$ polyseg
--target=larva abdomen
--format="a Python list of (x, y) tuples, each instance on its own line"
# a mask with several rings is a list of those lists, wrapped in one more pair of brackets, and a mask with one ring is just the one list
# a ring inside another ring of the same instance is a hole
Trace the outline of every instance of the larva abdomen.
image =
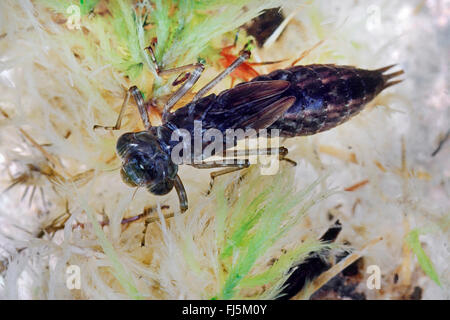
[(404, 73), (402, 71), (385, 74), (393, 65), (375, 70), (368, 70), (360, 69), (349, 66), (323, 65), (314, 64), (316, 65), (297, 66), (286, 69), (276, 70), (267, 75), (256, 77), (251, 81), (272, 80), (285, 80), (290, 82), (291, 86), (283, 95), (296, 97), (295, 103), (275, 122), (269, 127), (273, 129), (280, 129), (281, 136), (295, 136), (310, 135), (330, 129), (348, 120), (362, 110), (366, 104), (372, 100), (383, 90), (388, 87), (400, 82), (392, 79)]

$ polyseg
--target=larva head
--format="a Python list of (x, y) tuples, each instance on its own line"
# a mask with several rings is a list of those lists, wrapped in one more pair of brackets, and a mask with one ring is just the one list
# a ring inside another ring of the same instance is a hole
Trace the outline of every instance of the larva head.
[(162, 149), (158, 140), (151, 132), (147, 131), (133, 133), (125, 133), (118, 139), (116, 148), (119, 155), (122, 160), (121, 176), (124, 182), (129, 185), (134, 187), (139, 186), (144, 186), (152, 193), (156, 195), (164, 195), (171, 191), (174, 185), (174, 180), (177, 174), (178, 166), (172, 162), (170, 155)]

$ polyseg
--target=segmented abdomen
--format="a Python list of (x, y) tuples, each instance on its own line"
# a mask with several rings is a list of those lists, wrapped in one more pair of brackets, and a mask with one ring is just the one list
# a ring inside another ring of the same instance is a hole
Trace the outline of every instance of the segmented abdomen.
[(388, 81), (404, 72), (401, 71), (390, 74), (382, 74), (393, 66), (386, 67), (376, 70), (365, 70), (347, 66), (325, 65), (307, 65), (305, 66), (297, 66), (286, 69), (275, 70), (269, 74), (256, 77), (251, 81), (272, 80), (285, 80), (290, 82), (292, 86), (282, 95), (287, 96), (292, 95), (296, 97), (296, 103), (286, 111), (281, 118), (271, 125), (268, 129), (280, 129), (281, 136), (296, 136), (309, 135), (330, 129), (347, 120), (361, 111), (365, 105), (384, 89), (400, 81)]

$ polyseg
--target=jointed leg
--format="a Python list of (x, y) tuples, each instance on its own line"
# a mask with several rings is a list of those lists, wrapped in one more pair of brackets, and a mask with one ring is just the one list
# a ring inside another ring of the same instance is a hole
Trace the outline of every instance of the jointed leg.
[(279, 158), (279, 160), (288, 162), (295, 166), (298, 164), (296, 162), (286, 157), (288, 153), (288, 149), (287, 148), (282, 146), (283, 147), (258, 149), (242, 150), (238, 150), (236, 151), (242, 151), (242, 153), (244, 153), (239, 155), (239, 152), (238, 152), (237, 156), (246, 156), (257, 155), (261, 156), (268, 155), (274, 155), (278, 154)]
[(94, 129), (102, 128), (106, 130), (118, 130), (120, 129), (123, 116), (130, 97), (130, 90), (127, 90), (126, 95), (121, 107), (118, 117), (114, 126), (110, 126), (94, 125), (93, 129), (96, 130)]
[(182, 66), (169, 69), (163, 69), (165, 70), (160, 69), (159, 65), (158, 64), (154, 53), (153, 44), (146, 48), (150, 54), (150, 57), (152, 61), (155, 66), (156, 71), (158, 75), (163, 75), (175, 73), (182, 72), (189, 70), (193, 70), (198, 65), (196, 64), (190, 64)]
[(251, 156), (255, 156), (274, 155), (279, 154), (279, 160), (287, 161), (288, 162), (295, 166), (298, 164), (296, 162), (286, 157), (288, 153), (288, 148), (281, 146), (283, 147), (276, 147), (259, 149), (229, 150), (224, 150), (222, 154), (223, 157), (238, 157), (245, 156), (243, 157)]
[[(200, 65), (204, 66), (203, 65), (202, 63), (191, 63), (193, 64), (189, 64), (182, 66), (169, 69), (161, 70), (159, 73), (159, 75), (163, 75), (167, 74), (178, 73), (183, 74), (182, 72), (188, 71), (191, 70), (195, 70)], [(179, 81), (178, 84), (182, 82), (185, 82), (183, 81)]]
[[(206, 194), (209, 194), (213, 186), (214, 180), (218, 177), (230, 173), (242, 170), (250, 166), (250, 161), (247, 159), (233, 159), (234, 163), (227, 163), (225, 158), (220, 162), (213, 161), (209, 162), (205, 162), (198, 164), (192, 164), (190, 165), (196, 168), (201, 169), (224, 168), (224, 169), (210, 173), (211, 179), (210, 188)], [(288, 149), (284, 147), (280, 147), (276, 148), (253, 149), (237, 150), (228, 151), (224, 149), (223, 154), (224, 157), (236, 157), (256, 155), (274, 155), (278, 154), (279, 160), (286, 161), (290, 163), (295, 166), (298, 164), (296, 162), (286, 157), (288, 153)]]
[(214, 185), (215, 178), (216, 178), (223, 175), (239, 171), (249, 167), (249, 164), (246, 166), (231, 167), (216, 171), (212, 172), (210, 175), (211, 178), (209, 188), (207, 192), (207, 194), (208, 196), (211, 192)]
[[(163, 122), (166, 121), (172, 107), (192, 88), (199, 78), (204, 69), (204, 65), (201, 63), (192, 64), (171, 69), (163, 70), (159, 69), (153, 49), (152, 45), (147, 48), (150, 54), (152, 60), (155, 65), (156, 70), (159, 75), (185, 71), (186, 70), (194, 69), (193, 73), (188, 73), (182, 78), (179, 77), (175, 80), (174, 85), (184, 82), (182, 86), (172, 95), (164, 106), (163, 117)], [(219, 82), (227, 76), (246, 60), (250, 57), (250, 51), (244, 49), (241, 54), (232, 64), (200, 90), (194, 97), (193, 102), (200, 98)]]
[(222, 168), (226, 168), (221, 170), (210, 173), (211, 180), (210, 182), (210, 186), (207, 192), (207, 195), (210, 194), (216, 177), (241, 170), (249, 167), (250, 165), (249, 161), (247, 160), (242, 161), (242, 160), (235, 159), (236, 163), (229, 163), (231, 164), (217, 162), (211, 161), (213, 162), (206, 162), (199, 164), (192, 164), (193, 167), (201, 169)]
[(189, 70), (193, 70), (193, 73), (188, 72), (183, 75), (183, 72), (177, 77), (173, 83), (173, 85), (177, 85), (183, 82), (183, 85), (174, 92), (166, 103), (164, 107), (162, 119), (164, 123), (166, 121), (172, 107), (191, 89), (198, 80), (203, 72), (205, 67), (202, 63), (189, 64), (184, 66), (163, 70), (160, 69), (156, 60), (152, 45), (146, 48), (150, 54), (151, 59), (155, 66), (158, 75), (168, 74), (182, 72)]
[(321, 40), (312, 47), (311, 48), (306, 50), (302, 52), (300, 56), (291, 63), (290, 67), (292, 67), (294, 66), (304, 58), (307, 56), (314, 50), (322, 44), (323, 44), (324, 40)]
[[(126, 225), (144, 218), (147, 218), (147, 223), (155, 222), (154, 221), (158, 220), (158, 217), (152, 217), (148, 218), (149, 215), (156, 211), (156, 207), (151, 207), (149, 208), (144, 208), (143, 212), (140, 214), (132, 217), (124, 218), (120, 221), (122, 225)], [(173, 213), (168, 213), (170, 214), (165, 214), (164, 217), (166, 219), (172, 217), (173, 217)], [(169, 209), (169, 205), (162, 205), (160, 210)]]
[[(200, 77), (204, 69), (204, 65), (200, 63), (197, 63), (192, 65), (188, 65), (189, 68), (195, 68), (192, 73), (188, 75), (187, 80), (184, 81), (183, 85), (174, 92), (167, 102), (164, 107), (163, 114), (163, 122), (166, 121), (172, 107), (191, 89)], [(177, 70), (181, 70), (185, 67), (174, 68)], [(171, 69), (171, 73), (172, 71), (173, 69)]]
[(249, 167), (249, 164), (240, 166), (233, 167), (229, 167), (222, 170), (212, 172), (210, 175), (212, 182), (213, 182), (215, 178), (220, 176), (223, 175), (241, 170)]
[[(171, 108), (185, 95), (187, 91), (191, 89), (192, 87), (197, 81), (204, 69), (204, 65), (199, 63), (192, 65), (187, 65), (191, 67), (195, 65), (195, 69), (193, 73), (189, 75), (188, 79), (184, 83), (171, 97), (166, 104), (164, 108), (163, 121), (166, 120)], [(219, 74), (212, 80), (201, 89), (197, 92), (193, 99), (194, 102), (202, 97), (213, 87), (231, 73), (250, 57), (250, 51), (244, 49), (238, 58), (227, 68)], [(170, 69), (170, 73), (174, 70), (180, 71), (182, 67)]]
[(227, 168), (231, 167), (236, 168), (234, 167), (244, 168), (249, 166), (250, 164), (248, 160), (240, 160), (240, 161), (237, 159), (233, 160), (236, 162), (232, 163), (220, 162), (213, 161), (209, 162), (205, 162), (197, 164), (192, 164), (193, 167), (199, 169), (204, 169), (223, 168)]
[(273, 147), (273, 148), (251, 149), (226, 150), (223, 150), (222, 155), (224, 157), (238, 157), (242, 156), (263, 155), (270, 155), (279, 154), (280, 158), (286, 156), (288, 153), (288, 149), (285, 147)]
[(250, 51), (244, 49), (241, 53), (239, 57), (228, 67), (219, 74), (212, 80), (207, 84), (200, 90), (199, 90), (195, 96), (194, 95), (193, 101), (195, 101), (201, 98), (202, 97), (212, 88), (218, 83), (226, 77), (242, 64), (244, 62), (249, 59), (250, 55)]
[(209, 162), (205, 162), (198, 164), (192, 164), (193, 168), (204, 169), (221, 168), (225, 168), (225, 169), (213, 172), (210, 175), (212, 180), (213, 180), (217, 177), (225, 174), (237, 171), (247, 168), (250, 166), (250, 162), (246, 159), (242, 160), (238, 159), (234, 159), (234, 163), (218, 162), (213, 161)]
[[(171, 69), (163, 70), (159, 69), (152, 47), (151, 46), (147, 48), (149, 50), (152, 61), (155, 65), (156, 70), (158, 74), (169, 74), (194, 69), (192, 74), (188, 73), (186, 78), (178, 82), (184, 82), (184, 84), (173, 94), (164, 107), (163, 116), (163, 121), (166, 119), (170, 110), (195, 83), (197, 81), (204, 69), (204, 65), (200, 63), (192, 64), (187, 65)], [(132, 86), (127, 92), (116, 122), (115, 126), (107, 126), (95, 125), (93, 129), (101, 128), (108, 130), (118, 130), (120, 129), (126, 106), (127, 106), (130, 96), (133, 95), (145, 128), (148, 130), (151, 126), (145, 102), (140, 92), (136, 86)]]
[[(290, 163), (294, 166), (298, 165), (296, 162), (286, 157), (288, 153), (288, 149), (284, 147), (279, 147), (277, 148), (251, 149), (237, 150), (224, 150), (222, 155), (225, 157), (246, 157), (254, 155), (274, 155), (278, 154), (279, 160), (286, 161)], [(241, 170), (250, 166), (250, 161), (247, 159), (233, 159), (234, 163), (227, 163), (225, 158), (220, 162), (206, 162), (199, 164), (192, 164), (193, 167), (201, 169), (221, 168), (225, 168), (225, 169), (214, 172), (211, 173), (211, 179), (213, 180), (217, 177), (225, 174)]]
[[(235, 167), (247, 167), (251, 164), (248, 159), (236, 159), (236, 157), (260, 156), (271, 155), (279, 155), (279, 160), (283, 160), (293, 164), (295, 167), (296, 162), (286, 157), (288, 153), (288, 148), (281, 146), (283, 147), (278, 147), (258, 149), (249, 149), (227, 150), (223, 150), (221, 156), (224, 157), (229, 157), (230, 159), (225, 158), (221, 160), (215, 161), (207, 161), (197, 164), (190, 164), (194, 167), (200, 169), (224, 168)], [(226, 161), (233, 160), (233, 164)]]
[(125, 111), (125, 109), (129, 101), (130, 95), (133, 95), (133, 97), (137, 106), (142, 120), (145, 128), (147, 129), (151, 128), (151, 124), (149, 118), (144, 100), (139, 90), (136, 86), (132, 86), (132, 87), (128, 89), (124, 100), (122, 105), (115, 126), (108, 126), (94, 125), (93, 129), (102, 128), (106, 130), (120, 130), (121, 124)]
[(186, 211), (188, 208), (188, 201), (185, 189), (184, 188), (183, 184), (179, 176), (177, 175), (174, 181), (174, 185), (179, 199), (180, 205), (180, 210), (182, 213)]

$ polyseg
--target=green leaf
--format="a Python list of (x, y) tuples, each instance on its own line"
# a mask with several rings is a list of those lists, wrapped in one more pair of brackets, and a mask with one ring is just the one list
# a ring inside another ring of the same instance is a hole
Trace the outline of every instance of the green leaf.
[(406, 240), (407, 243), (417, 257), (419, 264), (424, 272), (437, 284), (441, 286), (440, 280), (438, 275), (434, 268), (433, 264), (423, 249), (419, 239), (421, 232), (419, 229), (414, 229), (407, 235)]

